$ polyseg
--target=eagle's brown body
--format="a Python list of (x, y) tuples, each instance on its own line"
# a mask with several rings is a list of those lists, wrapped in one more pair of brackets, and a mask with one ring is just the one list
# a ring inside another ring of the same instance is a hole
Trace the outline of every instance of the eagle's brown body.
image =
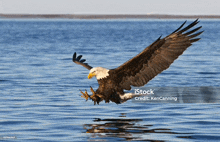
[(124, 94), (123, 88), (121, 87), (120, 86), (118, 79), (121, 79), (114, 74), (115, 70), (110, 70), (109, 73), (110, 74), (109, 77), (102, 79), (98, 80), (99, 86), (100, 87), (96, 90), (96, 94), (99, 94), (101, 98), (105, 100), (105, 102), (109, 102), (110, 101), (114, 102), (118, 104), (121, 103), (120, 96)]

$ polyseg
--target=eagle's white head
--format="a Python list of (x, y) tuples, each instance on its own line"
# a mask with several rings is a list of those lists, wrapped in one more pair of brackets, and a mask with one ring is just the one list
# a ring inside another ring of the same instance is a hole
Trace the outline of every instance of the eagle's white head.
[(110, 75), (109, 74), (108, 72), (110, 71), (108, 69), (100, 67), (94, 67), (96, 68), (92, 68), (89, 73), (88, 78), (89, 79), (90, 79), (95, 76), (96, 76), (97, 80), (105, 78)]

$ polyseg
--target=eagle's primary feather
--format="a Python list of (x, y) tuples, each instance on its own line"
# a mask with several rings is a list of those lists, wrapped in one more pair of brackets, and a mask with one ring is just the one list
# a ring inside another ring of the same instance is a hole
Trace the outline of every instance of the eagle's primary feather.
[[(201, 38), (195, 38), (203, 32), (196, 32), (203, 27), (201, 26), (190, 31), (187, 31), (198, 23), (198, 19), (182, 29), (186, 22), (186, 21), (176, 30), (172, 33), (164, 38), (159, 37), (158, 39), (136, 56), (126, 62), (117, 68), (108, 70), (103, 68), (97, 67), (99, 68), (93, 68), (81, 60), (81, 56), (76, 57), (76, 53), (74, 53), (73, 58), (74, 62), (83, 66), (90, 70), (89, 77), (96, 76), (99, 84), (99, 88), (94, 92), (92, 97), (90, 97), (93, 101), (98, 103), (103, 100), (107, 102), (112, 101), (116, 103), (120, 103), (124, 100), (121, 99), (124, 94), (124, 90), (130, 90), (132, 86), (142, 86), (146, 84), (153, 78), (164, 70), (166, 70), (174, 61), (176, 59), (194, 42), (198, 41)], [(102, 71), (101, 79), (99, 77)], [(105, 70), (104, 75), (102, 69)]]

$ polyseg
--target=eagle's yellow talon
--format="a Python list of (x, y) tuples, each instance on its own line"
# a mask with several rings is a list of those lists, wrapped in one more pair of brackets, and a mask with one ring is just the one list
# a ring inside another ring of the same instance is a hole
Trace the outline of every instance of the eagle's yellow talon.
[(89, 97), (92, 99), (94, 99), (96, 96), (96, 94), (92, 87), (90, 87), (90, 89), (92, 93), (93, 94)]
[(90, 98), (90, 97), (87, 92), (87, 91), (86, 89), (84, 94), (80, 89), (80, 91), (83, 95), (81, 97), (86, 99), (87, 102), (88, 98)]

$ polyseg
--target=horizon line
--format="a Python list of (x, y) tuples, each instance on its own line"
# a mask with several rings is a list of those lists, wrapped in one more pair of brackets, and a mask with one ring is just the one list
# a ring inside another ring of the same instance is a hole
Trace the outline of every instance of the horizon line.
[(208, 15), (200, 14), (202, 15), (194, 14), (196, 15), (172, 14), (157, 14), (153, 13), (147, 14), (90, 14), (92, 13), (84, 14), (19, 14), (11, 14), (13, 13), (8, 14), (4, 13), (0, 13), (0, 18), (55, 18), (80, 19), (123, 19), (127, 18), (142, 19), (146, 19), (150, 18), (155, 19), (171, 19), (194, 18), (198, 18), (207, 19), (205, 18), (212, 19), (220, 19), (220, 15)]

